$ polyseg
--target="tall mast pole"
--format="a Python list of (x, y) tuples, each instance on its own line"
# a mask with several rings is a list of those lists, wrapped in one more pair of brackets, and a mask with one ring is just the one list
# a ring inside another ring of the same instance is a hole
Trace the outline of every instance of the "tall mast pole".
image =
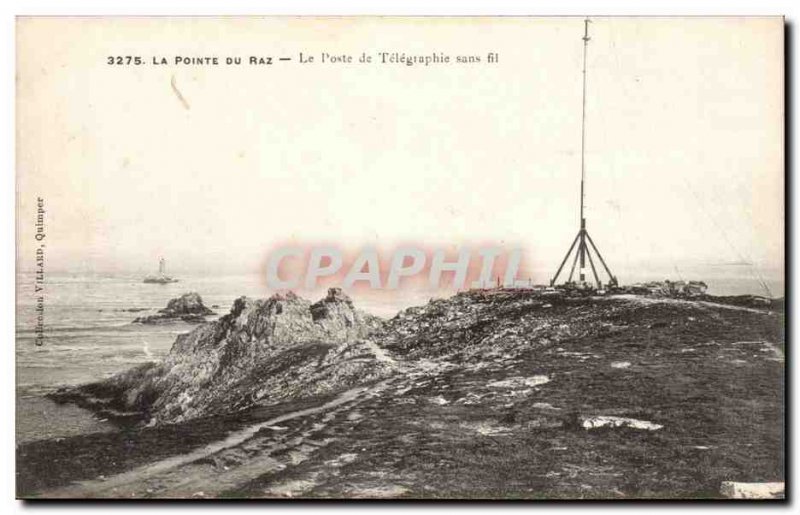
[(581, 175), (580, 198), (580, 239), (578, 251), (580, 258), (580, 268), (579, 275), (581, 284), (585, 282), (585, 255), (587, 250), (585, 240), (586, 225), (584, 213), (585, 195), (585, 190), (584, 186), (585, 180), (585, 130), (586, 96), (587, 68), (586, 68), (589, 37), (588, 34), (588, 28), (590, 21), (587, 17), (584, 21), (585, 29), (583, 40), (584, 44), (582, 78), (582, 108), (581, 131)]
[(556, 272), (550, 282), (551, 286), (555, 285), (558, 278), (574, 250), (575, 254), (571, 270), (567, 279), (567, 284), (572, 284), (573, 273), (576, 265), (580, 264), (579, 277), (580, 288), (586, 287), (586, 260), (588, 259), (597, 289), (602, 287), (602, 283), (598, 274), (591, 253), (595, 253), (609, 278), (609, 285), (613, 287), (618, 285), (617, 279), (612, 273), (592, 239), (586, 228), (585, 205), (585, 154), (586, 110), (587, 70), (587, 60), (589, 36), (588, 31), (590, 21), (587, 17), (584, 21), (584, 35), (582, 39), (584, 43), (582, 77), (581, 145), (581, 173), (580, 196), (580, 228)]

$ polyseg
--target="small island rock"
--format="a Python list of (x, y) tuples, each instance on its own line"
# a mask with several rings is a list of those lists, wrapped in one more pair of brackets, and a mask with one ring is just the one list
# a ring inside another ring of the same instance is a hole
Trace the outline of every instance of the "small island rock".
[(140, 317), (136, 318), (132, 323), (152, 324), (169, 323), (179, 321), (194, 323), (202, 323), (206, 321), (204, 317), (215, 313), (205, 306), (200, 295), (195, 292), (188, 292), (177, 298), (171, 299), (164, 309), (159, 310), (158, 314)]

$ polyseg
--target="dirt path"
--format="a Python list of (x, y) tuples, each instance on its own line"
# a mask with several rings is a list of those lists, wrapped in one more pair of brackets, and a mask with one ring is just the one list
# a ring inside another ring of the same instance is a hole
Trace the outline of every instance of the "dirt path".
[[(283, 469), (290, 465), (274, 457), (277, 452), (293, 451), (295, 457), (305, 457), (327, 442), (312, 439), (312, 434), (325, 427), (334, 417), (383, 392), (399, 376), (394, 376), (370, 387), (358, 387), (344, 392), (334, 399), (322, 405), (281, 415), (232, 433), (223, 439), (186, 454), (175, 456), (142, 466), (110, 477), (83, 481), (64, 487), (41, 493), (40, 498), (55, 498), (115, 497), (124, 498), (153, 496), (163, 498), (212, 497), (271, 471)], [(298, 418), (322, 415), (321, 420), (313, 425), (313, 430), (299, 431), (286, 431), (277, 424)], [(260, 432), (265, 429), (273, 429), (262, 436)]]
[(372, 351), (378, 361), (385, 363), (391, 366), (398, 367), (400, 365), (397, 360), (390, 355), (386, 350), (380, 347), (371, 340), (365, 340), (363, 343)]

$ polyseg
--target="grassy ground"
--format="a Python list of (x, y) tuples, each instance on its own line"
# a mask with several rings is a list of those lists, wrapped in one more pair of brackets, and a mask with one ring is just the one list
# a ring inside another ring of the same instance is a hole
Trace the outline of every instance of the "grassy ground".
[(77, 481), (110, 476), (161, 459), (186, 453), (223, 438), (230, 433), (254, 423), (287, 412), (310, 407), (329, 400), (327, 396), (306, 399), (259, 408), (223, 417), (210, 417), (180, 424), (146, 428), (122, 427), (116, 433), (99, 433), (28, 443), (17, 448), (17, 495), (23, 497)]
[[(392, 322), (381, 340), (399, 362), (395, 377), (338, 408), (294, 418), (275, 429), (263, 429), (246, 443), (128, 488), (132, 496), (185, 496), (188, 487), (175, 478), (194, 475), (198, 496), (243, 497), (311, 497), (511, 498), (716, 498), (722, 481), (782, 481), (784, 477), (784, 375), (782, 314), (686, 302), (639, 299), (545, 299), (520, 293), (493, 298), (465, 298), (427, 307), (408, 320)], [(109, 475), (196, 448), (250, 424), (325, 401), (308, 399), (230, 416), (109, 435), (87, 435), (57, 442), (36, 442), (18, 449), (18, 493), (28, 496), (74, 480)], [(653, 431), (623, 427), (586, 429), (582, 422), (600, 415), (631, 418), (662, 425)], [(217, 484), (204, 487), (202, 478), (217, 478)]]

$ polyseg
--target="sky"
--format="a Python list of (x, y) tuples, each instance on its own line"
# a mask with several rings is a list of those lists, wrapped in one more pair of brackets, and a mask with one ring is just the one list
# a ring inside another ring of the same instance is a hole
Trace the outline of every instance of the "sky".
[[(405, 244), (452, 249), (467, 245), (491, 244), (522, 249), (535, 282), (544, 282), (557, 266), (579, 227), (579, 202), (583, 24), (582, 18), (124, 18), (19, 18), (17, 29), (17, 205), (18, 269), (34, 267), (36, 198), (44, 198), (48, 270), (151, 273), (164, 255), (173, 274), (260, 271), (271, 251), (283, 245), (334, 245), (350, 250), (371, 246), (386, 250)], [(781, 18), (593, 18), (590, 28), (586, 106), (586, 213), (588, 230), (619, 276), (655, 266), (670, 268), (749, 262), (773, 275), (782, 273), (784, 250), (783, 27)], [(386, 52), (480, 56), (482, 63), (429, 66), (319, 63), (321, 53), (358, 55)], [(268, 66), (152, 65), (151, 58), (177, 56), (285, 56), (293, 59)], [(148, 63), (140, 66), (107, 65), (107, 56), (139, 55)], [(299, 64), (299, 53), (317, 58), (315, 63)], [(486, 63), (488, 52), (498, 53), (499, 63)]]

